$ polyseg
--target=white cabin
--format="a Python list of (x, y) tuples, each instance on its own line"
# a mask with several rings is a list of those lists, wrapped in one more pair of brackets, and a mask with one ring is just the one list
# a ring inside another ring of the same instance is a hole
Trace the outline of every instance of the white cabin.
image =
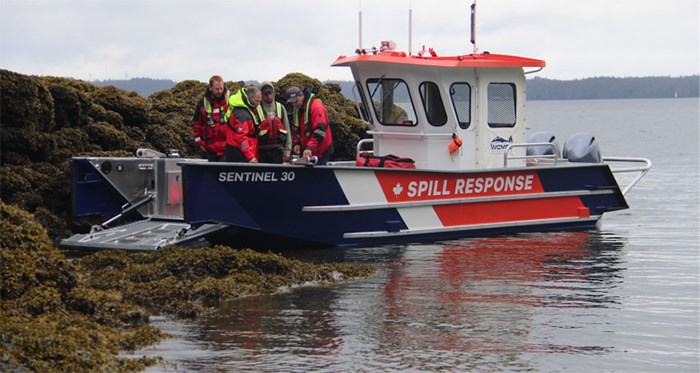
[[(414, 159), (418, 169), (457, 170), (503, 167), (503, 150), (512, 143), (524, 143), (526, 123), (525, 68), (543, 68), (545, 61), (520, 57), (485, 53), (450, 57), (437, 57), (431, 49), (431, 55), (408, 56), (405, 52), (385, 50), (372, 53), (360, 52), (354, 56), (341, 56), (332, 65), (350, 67), (356, 83), (355, 94), (359, 94), (363, 119), (370, 124), (375, 156), (391, 154)], [(453, 133), (464, 143), (452, 154), (447, 148), (453, 140)]]

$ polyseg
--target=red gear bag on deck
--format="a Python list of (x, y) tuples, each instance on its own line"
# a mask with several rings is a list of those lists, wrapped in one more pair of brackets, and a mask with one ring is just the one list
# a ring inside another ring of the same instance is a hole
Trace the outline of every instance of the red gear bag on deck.
[(371, 155), (367, 152), (363, 152), (356, 158), (356, 166), (361, 167), (397, 168), (415, 169), (415, 161), (409, 158), (402, 158), (394, 155), (378, 156)]

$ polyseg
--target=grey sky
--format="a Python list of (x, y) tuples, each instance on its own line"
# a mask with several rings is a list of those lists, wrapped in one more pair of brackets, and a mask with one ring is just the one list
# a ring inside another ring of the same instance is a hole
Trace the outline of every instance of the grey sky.
[[(380, 40), (394, 40), (399, 50), (408, 51), (408, 8), (413, 10), (412, 52), (416, 53), (423, 45), (434, 48), (439, 56), (472, 53), (469, 37), (469, 0), (270, 0), (266, 1), (160, 0), (141, 1), (83, 0), (0, 0), (0, 68), (25, 74), (64, 76), (87, 80), (120, 79), (138, 77), (205, 81), (213, 74), (220, 74), (227, 80), (276, 80), (291, 72), (300, 72), (321, 80), (331, 79), (352, 80), (349, 69), (328, 66), (340, 55), (351, 55), (358, 46), (358, 10), (363, 10), (363, 47), (379, 46)], [(598, 76), (676, 76), (697, 74), (700, 68), (699, 0), (477, 0), (477, 46), (479, 50), (544, 59), (548, 66), (537, 76), (556, 79), (574, 79)]]

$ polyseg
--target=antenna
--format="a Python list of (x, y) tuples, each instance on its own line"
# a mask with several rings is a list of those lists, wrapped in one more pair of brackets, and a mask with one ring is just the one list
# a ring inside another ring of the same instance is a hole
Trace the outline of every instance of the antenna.
[(409, 31), (408, 40), (408, 55), (411, 56), (412, 54), (412, 5), (410, 0), (409, 2), (409, 12), (408, 33)]
[(361, 0), (359, 2), (359, 3), (358, 22), (359, 20), (359, 37), (358, 35), (359, 42), (358, 49), (362, 51), (362, 15), (361, 4)]
[(477, 50), (476, 41), (476, 0), (474, 0), (472, 5), (471, 6), (471, 38), (470, 40), (473, 46), (473, 54), (476, 54), (478, 49)]

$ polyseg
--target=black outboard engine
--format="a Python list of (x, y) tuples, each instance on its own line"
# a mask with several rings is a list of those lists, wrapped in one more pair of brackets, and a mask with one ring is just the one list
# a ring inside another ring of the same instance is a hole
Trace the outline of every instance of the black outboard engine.
[(552, 143), (555, 147), (549, 146), (536, 145), (534, 146), (527, 146), (526, 151), (526, 155), (529, 156), (555, 155), (555, 148), (558, 149), (559, 147), (555, 137), (552, 133), (545, 131), (539, 131), (541, 132), (536, 132), (531, 135), (528, 140), (528, 143)]
[(571, 162), (598, 163), (602, 163), (602, 159), (599, 148), (594, 136), (588, 133), (575, 133), (568, 138), (563, 147), (563, 157), (568, 159)]

